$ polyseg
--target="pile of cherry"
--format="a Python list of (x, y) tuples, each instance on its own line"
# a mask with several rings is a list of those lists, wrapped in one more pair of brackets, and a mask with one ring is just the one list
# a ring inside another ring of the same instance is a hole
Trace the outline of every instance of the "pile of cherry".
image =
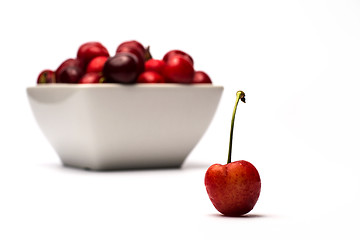
[(117, 83), (124, 84), (147, 83), (174, 83), (187, 84), (212, 83), (208, 75), (202, 71), (195, 71), (193, 58), (188, 54), (179, 50), (172, 50), (166, 53), (162, 59), (155, 59), (151, 57), (150, 50), (136, 40), (123, 42), (117, 47), (115, 55), (111, 56), (106, 48), (100, 42), (88, 42), (81, 45), (78, 50), (76, 58), (70, 58), (61, 63), (55, 71), (47, 69), (42, 71), (39, 75), (37, 81), (38, 84), (54, 83), (68, 83), (79, 84), (102, 83)]

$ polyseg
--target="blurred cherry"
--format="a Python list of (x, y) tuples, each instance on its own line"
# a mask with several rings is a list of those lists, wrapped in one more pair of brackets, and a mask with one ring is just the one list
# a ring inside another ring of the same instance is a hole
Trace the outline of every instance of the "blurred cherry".
[(158, 73), (154, 71), (146, 71), (139, 75), (139, 76), (137, 80), (137, 83), (149, 83), (153, 84), (154, 83), (164, 83), (165, 81), (164, 77)]
[(205, 72), (201, 71), (196, 71), (194, 75), (193, 82), (191, 83), (198, 84), (211, 84), (212, 82), (209, 76)]

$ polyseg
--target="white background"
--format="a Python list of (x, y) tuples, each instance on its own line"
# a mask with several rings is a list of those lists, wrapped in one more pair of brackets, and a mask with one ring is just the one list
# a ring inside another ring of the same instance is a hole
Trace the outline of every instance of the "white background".
[[(325, 239), (331, 237), (346, 239), (359, 239), (360, 165), (359, 89), (358, 84), (360, 77), (360, 1), (327, 1), (314, 0), (302, 1), (192, 1), (82, 1), (54, 1), (4, 1), (0, 3), (0, 66), (2, 74), (0, 92), (0, 195), (0, 239), (225, 239), (229, 237), (259, 239), (266, 237), (282, 239)], [(63, 60), (75, 56), (78, 46), (86, 41), (100, 41), (113, 53), (120, 42), (133, 39), (139, 40), (145, 45), (150, 45), (154, 58), (160, 58), (170, 49), (180, 49), (192, 54), (196, 69), (207, 71), (214, 83), (225, 88), (218, 110), (206, 134), (187, 159), (182, 169), (142, 171), (90, 172), (65, 168), (40, 131), (32, 115), (25, 93), (26, 87), (35, 85), (38, 73), (45, 68), (55, 69)], [(258, 203), (250, 214), (242, 218), (226, 218), (218, 214), (208, 198), (203, 181), (206, 170), (212, 163), (226, 163), (231, 114), (237, 89), (247, 93), (247, 103), (239, 105), (234, 135), (233, 160), (247, 159), (256, 166), (262, 178), (262, 190)]]

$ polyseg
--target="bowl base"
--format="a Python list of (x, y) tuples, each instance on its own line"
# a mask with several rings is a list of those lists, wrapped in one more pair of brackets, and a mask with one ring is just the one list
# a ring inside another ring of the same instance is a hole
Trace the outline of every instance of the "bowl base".
[(178, 164), (170, 164), (166, 165), (162, 164), (158, 165), (143, 165), (141, 166), (137, 165), (117, 166), (92, 166), (75, 164), (69, 163), (62, 161), (62, 165), (67, 168), (78, 169), (89, 171), (117, 171), (138, 170), (149, 170), (170, 169), (179, 169), (182, 167), (182, 163)]

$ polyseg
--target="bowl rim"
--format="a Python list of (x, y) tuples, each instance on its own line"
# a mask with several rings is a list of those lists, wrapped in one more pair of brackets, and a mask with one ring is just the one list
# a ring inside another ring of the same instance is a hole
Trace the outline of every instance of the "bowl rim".
[(28, 86), (27, 89), (41, 89), (43, 88), (48, 89), (65, 88), (69, 88), (73, 89), (82, 88), (223, 88), (225, 87), (221, 85), (207, 84), (180, 84), (172, 83), (150, 84), (146, 83), (126, 84), (111, 83), (101, 84), (81, 84), (59, 83), (51, 83), (49, 84), (40, 84), (33, 86)]

